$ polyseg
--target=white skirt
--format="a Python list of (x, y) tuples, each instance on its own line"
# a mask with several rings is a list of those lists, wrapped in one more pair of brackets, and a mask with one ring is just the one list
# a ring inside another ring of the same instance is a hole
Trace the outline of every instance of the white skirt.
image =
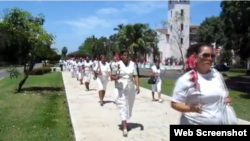
[(92, 74), (91, 72), (88, 73), (84, 73), (84, 81), (90, 83), (92, 76), (91, 78)]
[(101, 77), (97, 77), (96, 81), (98, 86), (99, 91), (104, 90), (105, 92), (108, 82), (108, 78)]

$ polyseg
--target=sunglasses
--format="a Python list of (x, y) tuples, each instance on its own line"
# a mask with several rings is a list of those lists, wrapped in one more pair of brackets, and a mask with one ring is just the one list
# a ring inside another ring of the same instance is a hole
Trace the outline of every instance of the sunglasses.
[(216, 56), (213, 54), (207, 53), (203, 53), (199, 55), (201, 58), (214, 58)]

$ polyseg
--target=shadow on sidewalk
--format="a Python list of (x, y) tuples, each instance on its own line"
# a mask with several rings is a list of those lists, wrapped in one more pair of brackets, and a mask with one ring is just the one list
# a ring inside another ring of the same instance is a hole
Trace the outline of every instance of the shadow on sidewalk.
[[(138, 123), (127, 123), (128, 132), (129, 131), (130, 131), (137, 128), (141, 128), (140, 129), (142, 132), (144, 130), (144, 126), (142, 124)], [(119, 126), (118, 124), (119, 130), (122, 130), (123, 129), (121, 123)]]
[(108, 100), (105, 101), (104, 99), (103, 104), (105, 105), (106, 104), (113, 103), (114, 104), (116, 102)]

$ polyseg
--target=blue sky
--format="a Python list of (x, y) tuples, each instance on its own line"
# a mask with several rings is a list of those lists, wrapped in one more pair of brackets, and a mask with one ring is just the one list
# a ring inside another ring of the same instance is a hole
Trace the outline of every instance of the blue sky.
[[(114, 33), (113, 29), (119, 24), (124, 23), (149, 23), (153, 29), (156, 25), (160, 26), (161, 21), (167, 20), (167, 1), (32, 1), (0, 1), (0, 10), (2, 11), (7, 8), (18, 7), (30, 12), (36, 15), (42, 12), (45, 16), (45, 23), (44, 28), (50, 32), (56, 35), (56, 42), (53, 46), (60, 50), (64, 46), (68, 47), (69, 52), (76, 51), (80, 45), (84, 42), (85, 38), (92, 35), (96, 35), (97, 37), (104, 36), (108, 36)], [(191, 1), (191, 22), (193, 25), (197, 25), (201, 23), (205, 18), (215, 15), (219, 15), (221, 10), (220, 5), (220, 1)], [(0, 16), (3, 16), (3, 12), (0, 12)]]

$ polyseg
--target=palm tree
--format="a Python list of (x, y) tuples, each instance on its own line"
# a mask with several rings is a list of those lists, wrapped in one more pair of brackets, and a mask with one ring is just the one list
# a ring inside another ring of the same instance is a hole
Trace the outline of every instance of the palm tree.
[(61, 53), (63, 58), (65, 58), (67, 54), (68, 50), (67, 47), (63, 47)]
[(156, 47), (157, 43), (157, 39), (156, 32), (155, 32), (151, 29), (150, 29), (148, 24), (144, 24), (139, 23), (132, 25), (133, 24), (129, 24), (120, 29), (118, 33), (117, 32), (118, 39), (118, 43), (120, 46), (125, 45), (125, 48), (128, 49), (131, 55), (133, 54), (134, 57), (138, 57), (139, 53), (140, 54), (144, 55), (150, 53), (152, 49), (150, 48), (155, 47)]

